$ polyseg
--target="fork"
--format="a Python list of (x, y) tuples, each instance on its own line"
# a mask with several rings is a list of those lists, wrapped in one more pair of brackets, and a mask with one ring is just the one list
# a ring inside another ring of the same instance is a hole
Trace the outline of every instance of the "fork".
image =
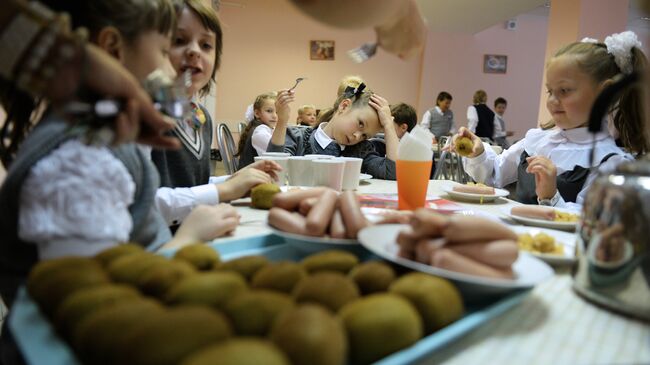
[(372, 43), (366, 43), (357, 48), (352, 49), (347, 52), (348, 56), (356, 63), (362, 63), (366, 61), (375, 55), (378, 45), (376, 41)]
[(306, 77), (300, 77), (296, 79), (295, 83), (289, 90), (289, 91), (293, 91), (298, 85), (300, 82), (306, 79)]

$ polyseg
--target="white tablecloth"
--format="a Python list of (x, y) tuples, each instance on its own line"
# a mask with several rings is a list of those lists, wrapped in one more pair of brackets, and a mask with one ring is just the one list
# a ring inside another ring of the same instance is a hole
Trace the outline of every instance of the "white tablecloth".
[[(537, 286), (520, 305), (489, 322), (475, 331), (424, 360), (422, 364), (553, 364), (650, 364), (650, 325), (604, 310), (582, 299), (571, 288), (571, 278), (567, 269), (558, 268), (553, 278)], [(235, 233), (235, 237), (245, 237), (267, 233), (266, 220), (267, 211), (248, 208), (249, 198), (233, 202), (242, 216), (242, 224)], [(500, 199), (495, 203), (476, 204), (457, 202), (470, 209), (502, 217), (502, 208), (519, 204), (506, 199)], [(360, 186), (358, 193), (396, 193), (396, 183), (392, 181), (373, 180)], [(429, 182), (428, 194), (448, 198), (441, 188), (450, 182), (433, 180)]]

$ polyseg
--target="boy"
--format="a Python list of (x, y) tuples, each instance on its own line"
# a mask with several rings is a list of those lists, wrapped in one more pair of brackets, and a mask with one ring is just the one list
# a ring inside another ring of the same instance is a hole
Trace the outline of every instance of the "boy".
[(494, 102), (494, 109), (495, 113), (494, 122), (494, 141), (505, 150), (510, 146), (506, 138), (508, 136), (513, 134), (506, 131), (505, 126), (505, 122), (503, 118), (503, 114), (505, 113), (507, 106), (507, 100), (502, 97), (498, 97)]
[(314, 105), (308, 105), (304, 105), (298, 109), (297, 125), (300, 125), (312, 127), (317, 127), (317, 120), (316, 116), (317, 116), (316, 110)]

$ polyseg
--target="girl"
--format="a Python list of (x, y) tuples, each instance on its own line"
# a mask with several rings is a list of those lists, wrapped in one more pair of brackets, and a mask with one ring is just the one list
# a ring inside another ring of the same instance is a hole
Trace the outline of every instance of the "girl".
[[(3, 237), (0, 247), (0, 291), (3, 299), (10, 305), (18, 288), (35, 261), (68, 255), (91, 255), (124, 241), (137, 242), (153, 250), (168, 242), (169, 246), (178, 246), (198, 240), (209, 240), (235, 229), (239, 218), (234, 208), (226, 206), (212, 207), (200, 207), (192, 213), (173, 239), (159, 212), (155, 208), (154, 197), (158, 184), (158, 175), (148, 156), (133, 143), (110, 147), (84, 144), (87, 131), (81, 124), (72, 128), (60, 116), (50, 113), (37, 126), (22, 146), (10, 169), (0, 192), (0, 203), (3, 208), (0, 230)], [(91, 39), (100, 47), (120, 61), (137, 79), (142, 79), (156, 68), (163, 67), (168, 63), (169, 38), (174, 22), (174, 10), (169, 0), (98, 0), (71, 5), (67, 2), (52, 2), (58, 10), (71, 11), (76, 26), (85, 26), (90, 32)]]
[(361, 83), (358, 87), (348, 87), (344, 93), (338, 97), (332, 108), (322, 115), (319, 126), (315, 128), (286, 127), (289, 113), (288, 105), (293, 99), (294, 95), (292, 91), (285, 90), (279, 93), (276, 105), (278, 112), (278, 122), (272, 136), (271, 142), (267, 150), (277, 152), (286, 152), (298, 156), (310, 154), (326, 154), (336, 156), (346, 156), (363, 158), (362, 171), (366, 172), (379, 179), (395, 179), (395, 162), (396, 156), (380, 156), (374, 149), (368, 139), (373, 136), (382, 129), (384, 130), (387, 150), (396, 151), (398, 140), (393, 123), (388, 102), (380, 96), (365, 90), (365, 84)]
[(270, 141), (278, 118), (275, 105), (276, 99), (276, 93), (271, 92), (257, 96), (253, 106), (253, 119), (247, 125), (240, 137), (237, 154), (239, 157), (239, 169), (254, 163), (254, 156), (261, 156), (266, 150)]
[(173, 133), (181, 142), (182, 148), (178, 150), (153, 150), (150, 155), (161, 176), (161, 189), (157, 192), (156, 202), (169, 225), (174, 226), (180, 223), (197, 204), (215, 204), (243, 197), (256, 185), (273, 181), (273, 176), (280, 167), (272, 161), (261, 161), (231, 176), (215, 177), (211, 176), (210, 152), (212, 141), (213, 125), (209, 114), (205, 108), (198, 103), (197, 98), (208, 96), (215, 79), (215, 74), (219, 67), (222, 50), (222, 31), (219, 19), (213, 9), (202, 0), (185, 0), (177, 10), (178, 18), (177, 26), (174, 33), (170, 55), (171, 64), (179, 75), (189, 72), (191, 76), (191, 83), (187, 90), (193, 99), (193, 116), (188, 120), (177, 120)]
[[(605, 43), (576, 42), (563, 48), (546, 64), (548, 94), (547, 107), (555, 123), (555, 128), (547, 130), (535, 129), (529, 130), (525, 137), (500, 155), (496, 155), (491, 148), (485, 148), (478, 137), (465, 128), (461, 128), (457, 137), (466, 136), (473, 140), (474, 146), (472, 154), (464, 160), (465, 170), (476, 180), (499, 188), (517, 180), (517, 201), (528, 204), (538, 204), (579, 209), (583, 203), (586, 192), (600, 170), (606, 171), (633, 157), (617, 146), (612, 136), (606, 131), (593, 135), (588, 132), (586, 126), (590, 111), (597, 96), (618, 75), (640, 70), (647, 64), (635, 34), (630, 31), (606, 37)], [(650, 142), (643, 138), (645, 131), (641, 111), (642, 101), (639, 89), (631, 89), (621, 95), (617, 101), (618, 106), (612, 113), (613, 121), (624, 145), (631, 153), (642, 154), (648, 151)], [(590, 165), (590, 155), (595, 137), (595, 166)]]

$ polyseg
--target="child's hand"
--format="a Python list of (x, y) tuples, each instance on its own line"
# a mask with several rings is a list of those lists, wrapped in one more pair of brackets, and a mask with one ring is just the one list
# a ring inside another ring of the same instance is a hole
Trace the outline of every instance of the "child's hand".
[(286, 90), (286, 89), (278, 92), (275, 105), (276, 107), (276, 112), (278, 116), (278, 123), (285, 123), (289, 120), (290, 108), (289, 104), (294, 101), (295, 97), (295, 90)]
[(196, 206), (179, 227), (173, 239), (163, 247), (167, 248), (175, 248), (199, 241), (209, 241), (233, 232), (239, 223), (240, 217), (235, 208), (228, 204), (220, 204), (216, 206), (202, 205)]
[(384, 130), (392, 126), (394, 119), (391, 114), (390, 106), (387, 100), (376, 94), (370, 96), (369, 105), (375, 109), (378, 113), (379, 121), (381, 125)]
[(528, 166), (526, 172), (531, 173), (535, 175), (535, 181), (536, 185), (535, 189), (538, 199), (550, 199), (556, 194), (557, 188), (556, 181), (557, 175), (557, 171), (556, 167), (550, 159), (540, 156), (527, 157)]
[(472, 152), (465, 157), (472, 158), (479, 156), (484, 153), (484, 147), (482, 142), (480, 138), (478, 137), (468, 129), (464, 127), (461, 127), (456, 135), (452, 136), (452, 141), (451, 145), (445, 146), (442, 151), (456, 151), (456, 143), (459, 138), (465, 137), (471, 140), (473, 145)]
[(270, 175), (271, 179), (278, 180), (278, 172), (282, 171), (282, 167), (274, 161), (270, 160), (259, 160), (247, 166), (240, 171), (250, 168), (256, 169), (264, 172)]
[(237, 172), (224, 182), (216, 185), (219, 195), (219, 201), (229, 201), (246, 196), (252, 188), (260, 184), (267, 183), (271, 183), (275, 180), (270, 175), (265, 172), (255, 168), (249, 168), (247, 169), (243, 169)]

